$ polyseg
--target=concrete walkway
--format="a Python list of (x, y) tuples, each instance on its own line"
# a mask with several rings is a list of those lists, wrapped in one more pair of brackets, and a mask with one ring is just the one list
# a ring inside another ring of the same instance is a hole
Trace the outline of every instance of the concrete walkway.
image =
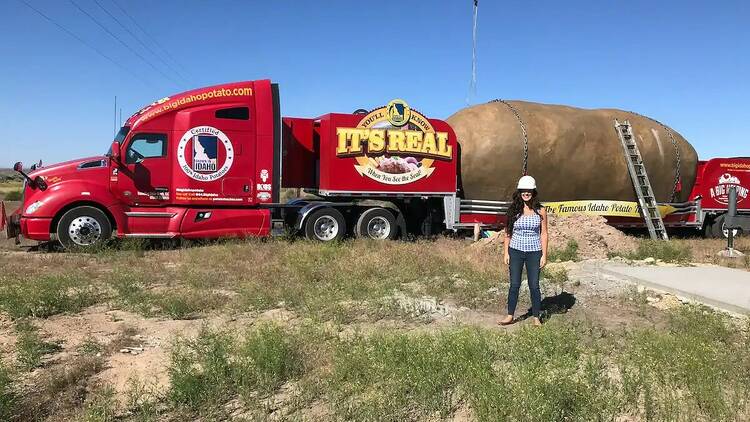
[(657, 290), (661, 290), (679, 296), (729, 311), (742, 314), (750, 314), (750, 272), (741, 270), (714, 266), (684, 267), (649, 266), (630, 266), (614, 263), (607, 263), (602, 266), (601, 271), (612, 276), (627, 279), (634, 282)]

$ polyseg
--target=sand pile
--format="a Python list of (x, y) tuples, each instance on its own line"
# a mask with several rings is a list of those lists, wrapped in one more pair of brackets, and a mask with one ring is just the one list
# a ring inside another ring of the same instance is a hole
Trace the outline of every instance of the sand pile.
[(548, 224), (550, 243), (550, 249), (564, 249), (570, 239), (576, 241), (578, 245), (578, 255), (580, 259), (605, 258), (609, 252), (624, 251), (630, 251), (637, 247), (636, 239), (628, 236), (614, 227), (607, 225), (605, 218), (600, 216), (582, 215), (574, 215), (563, 217), (551, 215)]
[[(576, 215), (561, 217), (550, 215), (548, 223), (549, 238), (550, 242), (549, 247), (550, 251), (555, 249), (560, 250), (565, 249), (570, 240), (574, 240), (578, 245), (578, 257), (581, 259), (606, 258), (608, 253), (619, 251), (627, 251), (635, 249), (637, 245), (636, 239), (628, 236), (615, 228), (606, 224), (605, 218), (600, 216)], [(480, 239), (475, 245), (479, 247), (501, 250), (503, 242), (504, 231), (500, 231), (487, 238)]]

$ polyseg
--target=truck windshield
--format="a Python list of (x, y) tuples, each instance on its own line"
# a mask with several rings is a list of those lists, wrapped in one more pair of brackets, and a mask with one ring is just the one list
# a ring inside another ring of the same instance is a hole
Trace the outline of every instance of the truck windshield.
[[(123, 126), (116, 135), (113, 141), (115, 142), (122, 143), (126, 137), (129, 132), (130, 128), (129, 126)], [(106, 156), (111, 156), (111, 144), (110, 147), (105, 155)]]

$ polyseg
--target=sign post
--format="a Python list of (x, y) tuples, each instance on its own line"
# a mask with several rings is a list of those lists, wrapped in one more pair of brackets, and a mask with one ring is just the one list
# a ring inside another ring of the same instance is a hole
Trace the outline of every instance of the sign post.
[(734, 235), (736, 228), (745, 231), (750, 231), (750, 216), (741, 215), (737, 215), (737, 186), (730, 186), (728, 190), (728, 212), (726, 216), (724, 225), (727, 232), (727, 252), (729, 257), (739, 257), (744, 255), (739, 251), (734, 250)]

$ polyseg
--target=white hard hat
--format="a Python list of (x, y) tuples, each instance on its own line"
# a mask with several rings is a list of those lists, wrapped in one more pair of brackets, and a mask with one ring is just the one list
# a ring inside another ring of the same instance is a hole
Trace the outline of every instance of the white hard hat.
[(525, 175), (519, 179), (517, 189), (536, 189), (536, 183), (535, 179), (531, 176)]

